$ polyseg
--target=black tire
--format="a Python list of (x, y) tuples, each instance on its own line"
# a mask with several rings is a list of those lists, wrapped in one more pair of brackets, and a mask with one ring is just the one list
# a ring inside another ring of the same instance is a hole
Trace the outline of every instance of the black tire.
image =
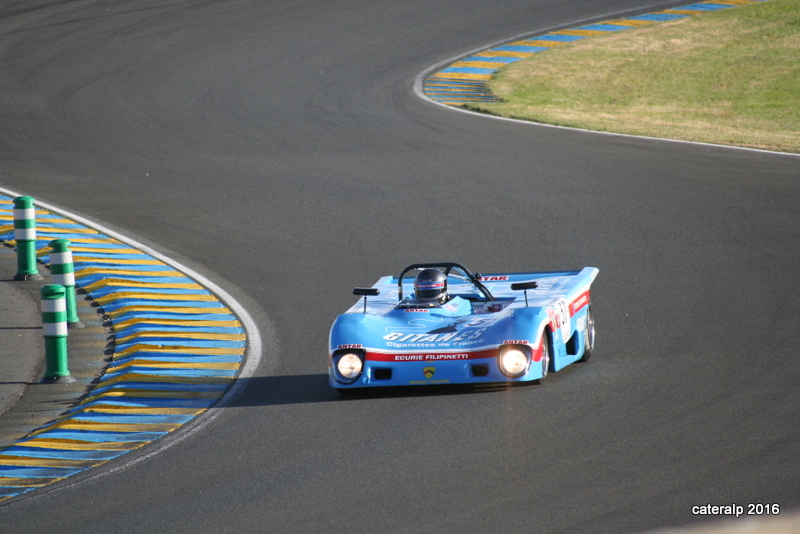
[(585, 350), (583, 356), (579, 361), (584, 362), (588, 362), (591, 358), (593, 354), (595, 342), (595, 323), (591, 307), (590, 305), (587, 311), (587, 324), (586, 335)]
[(552, 365), (551, 358), (551, 352), (549, 340), (546, 330), (542, 335), (541, 343), (542, 347), (542, 357), (541, 361), (542, 371), (542, 376), (540, 382), (544, 380), (547, 377)]

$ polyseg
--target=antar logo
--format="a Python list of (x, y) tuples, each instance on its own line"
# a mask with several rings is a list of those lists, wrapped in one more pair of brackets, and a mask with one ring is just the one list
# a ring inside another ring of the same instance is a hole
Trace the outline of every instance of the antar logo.
[(434, 375), (436, 370), (435, 367), (426, 367), (422, 370), (424, 375), (427, 379), (431, 379)]

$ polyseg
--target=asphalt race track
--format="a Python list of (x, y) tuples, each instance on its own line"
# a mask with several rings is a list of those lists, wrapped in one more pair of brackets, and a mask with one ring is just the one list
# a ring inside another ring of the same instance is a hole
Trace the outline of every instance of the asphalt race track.
[[(518, 35), (672, 2), (621, 0), (396, 1), (392, 0), (74, 1), (6, 1), (0, 9), (0, 185), (101, 222), (192, 267), (236, 297), (259, 323), (265, 346), (260, 365), (241, 393), (208, 424), (172, 436), (128, 457), (0, 506), (2, 532), (633, 532), (715, 519), (691, 514), (695, 505), (778, 503), (783, 513), (800, 507), (799, 359), (800, 326), (800, 159), (792, 156), (596, 134), (508, 122), (456, 112), (420, 99), (413, 91), (415, 77), (431, 66)], [(326, 342), (331, 321), (354, 302), (352, 290), (414, 262), (457, 261), (478, 272), (599, 267), (593, 295), (599, 347), (591, 363), (570, 366), (539, 385), (483, 392), (447, 388), (341, 399), (326, 385)]]

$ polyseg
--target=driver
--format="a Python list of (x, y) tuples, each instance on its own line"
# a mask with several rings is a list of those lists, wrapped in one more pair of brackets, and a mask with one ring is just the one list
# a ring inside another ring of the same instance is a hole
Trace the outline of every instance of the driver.
[(428, 302), (435, 303), (447, 310), (451, 311), (455, 315), (466, 315), (471, 313), (471, 305), (467, 300), (457, 296), (451, 298), (447, 292), (447, 276), (439, 270), (434, 268), (428, 268), (419, 272), (414, 281), (414, 292), (415, 299), (421, 302)]

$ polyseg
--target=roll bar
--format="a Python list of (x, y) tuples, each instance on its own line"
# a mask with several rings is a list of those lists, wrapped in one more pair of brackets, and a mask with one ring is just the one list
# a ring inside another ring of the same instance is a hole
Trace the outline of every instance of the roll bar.
[(402, 282), (406, 273), (412, 270), (419, 269), (436, 268), (444, 271), (445, 276), (448, 276), (452, 269), (456, 269), (462, 272), (465, 277), (470, 280), (481, 293), (490, 301), (494, 301), (495, 299), (484, 285), (480, 281), (480, 273), (473, 274), (465, 267), (459, 263), (449, 262), (444, 263), (418, 263), (407, 266), (401, 273), (398, 279), (398, 300), (402, 302), (403, 296)]

